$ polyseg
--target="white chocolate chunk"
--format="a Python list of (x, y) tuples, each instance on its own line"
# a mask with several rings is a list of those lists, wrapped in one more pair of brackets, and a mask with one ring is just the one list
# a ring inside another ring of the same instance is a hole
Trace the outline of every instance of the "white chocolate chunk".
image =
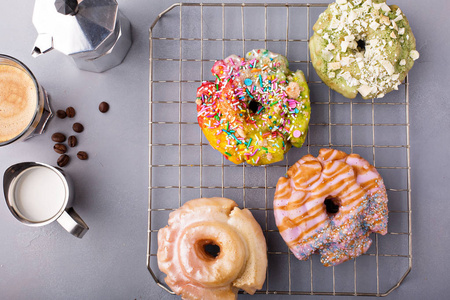
[(375, 31), (377, 30), (380, 25), (380, 24), (375, 21), (374, 21), (370, 23), (369, 27), (371, 28)]
[(364, 67), (364, 62), (362, 61), (360, 61), (357, 63), (360, 70), (362, 70)]
[[(371, 90), (371, 94), (375, 94), (379, 91), (378, 90), (377, 86), (373, 86)], [(383, 84), (382, 87), (384, 86)]]
[(331, 29), (335, 29), (339, 27), (340, 23), (339, 20), (338, 20), (335, 18), (333, 18), (330, 23), (330, 27)]
[(402, 66), (406, 65), (406, 60), (404, 59), (402, 59), (399, 63), (400, 66)]
[(381, 9), (385, 12), (387, 12), (391, 11), (390, 7), (385, 3), (382, 3), (381, 5)]
[(341, 68), (341, 63), (339, 62), (332, 62), (334, 63), (329, 63), (328, 65), (328, 69), (331, 70), (337, 70)]
[(329, 72), (328, 75), (329, 78), (331, 79), (335, 78), (336, 75), (335, 72)]
[(349, 36), (345, 36), (344, 40), (350, 42), (355, 40), (355, 36), (353, 35), (347, 35)]
[(381, 4), (379, 3), (373, 3), (373, 7), (377, 9), (380, 9), (381, 8)]
[(395, 70), (394, 69), (393, 65), (388, 61), (387, 60), (383, 60), (382, 62), (381, 60), (381, 63), (386, 70), (391, 77), (393, 75)]
[(399, 15), (392, 21), (397, 22), (403, 19), (403, 16), (401, 15)]
[(324, 59), (329, 62), (334, 58), (333, 54), (329, 51), (325, 49), (323, 51), (322, 49), (322, 54)]
[(353, 79), (352, 78), (351, 74), (347, 71), (348, 72), (345, 72), (341, 75), (343, 79), (344, 78), (347, 82), (349, 82)]
[(336, 0), (336, 3), (340, 5), (343, 5), (347, 3), (347, 0)]
[(419, 52), (415, 50), (411, 50), (410, 54), (409, 56), (414, 60), (416, 60), (420, 57)]
[(344, 53), (346, 52), (349, 45), (349, 42), (347, 41), (342, 41), (341, 44), (341, 52), (345, 52)]
[(393, 20), (392, 19), (391, 23), (394, 29), (398, 31), (398, 27), (395, 21)]
[(351, 87), (359, 85), (359, 80), (355, 78), (351, 78), (349, 81), (349, 84)]
[(366, 85), (362, 85), (357, 89), (360, 94), (364, 97), (365, 97), (371, 93), (372, 89), (372, 88)]
[(347, 20), (349, 23), (353, 23), (357, 18), (357, 15), (354, 10), (350, 10), (352, 11), (350, 12)]
[(329, 51), (336, 49), (335, 48), (334, 44), (330, 43), (329, 43), (325, 49)]
[(399, 35), (403, 35), (405, 32), (405, 28), (400, 28), (398, 31)]
[(396, 38), (396, 36), (394, 32), (392, 31), (390, 35), (391, 38)]
[(341, 60), (341, 66), (346, 66), (351, 64), (351, 63), (355, 61), (355, 59), (350, 57), (343, 57)]

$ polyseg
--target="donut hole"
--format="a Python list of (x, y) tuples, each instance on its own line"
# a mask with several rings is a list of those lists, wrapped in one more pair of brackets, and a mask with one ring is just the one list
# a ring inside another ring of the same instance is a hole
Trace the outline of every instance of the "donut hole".
[(365, 50), (366, 44), (365, 40), (363, 40), (361, 39), (357, 41), (357, 50), (360, 52), (364, 52)]
[(340, 205), (340, 200), (336, 198), (332, 197), (327, 197), (324, 202), (325, 208), (326, 206), (326, 211), (329, 216), (332, 216), (338, 213)]
[(197, 252), (202, 259), (207, 260), (213, 260), (217, 258), (220, 254), (221, 250), (219, 245), (217, 245), (214, 241), (210, 240), (201, 240), (197, 242)]
[(251, 100), (248, 105), (248, 108), (254, 113), (256, 113), (261, 105), (259, 102), (252, 100)]
[(208, 244), (204, 245), (204, 250), (207, 255), (213, 258), (216, 258), (220, 253), (220, 247), (218, 245), (214, 244)]

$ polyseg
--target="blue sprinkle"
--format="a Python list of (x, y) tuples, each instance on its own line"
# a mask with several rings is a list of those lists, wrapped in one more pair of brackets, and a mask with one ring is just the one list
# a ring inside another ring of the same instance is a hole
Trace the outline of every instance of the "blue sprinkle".
[(244, 80), (244, 84), (248, 86), (252, 85), (252, 80), (249, 78), (248, 78)]

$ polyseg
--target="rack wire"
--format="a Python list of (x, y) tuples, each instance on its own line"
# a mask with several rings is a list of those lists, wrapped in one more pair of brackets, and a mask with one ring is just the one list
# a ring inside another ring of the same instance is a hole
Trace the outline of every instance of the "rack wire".
[[(328, 4), (177, 3), (160, 13), (150, 28), (149, 117), (149, 199), (147, 267), (155, 282), (169, 293), (173, 293), (163, 282), (164, 274), (159, 271), (156, 258), (158, 229), (167, 224), (169, 213), (192, 198), (220, 196), (233, 199), (242, 207), (248, 208), (260, 224), (267, 240), (269, 265), (265, 285), (259, 294), (386, 296), (399, 286), (412, 269), (409, 107), (409, 84), (407, 78), (398, 91), (387, 94), (383, 99), (363, 100), (359, 98), (350, 101), (328, 88), (318, 77), (312, 68), (308, 48), (313, 23)], [(301, 149), (293, 148), (282, 162), (267, 166), (233, 165), (210, 146), (196, 122), (195, 89), (205, 80), (213, 80), (210, 70), (215, 60), (233, 54), (244, 54), (253, 48), (264, 48), (283, 54), (288, 58), (291, 70), (301, 69), (305, 72), (311, 91), (312, 113), (307, 140)], [(385, 180), (389, 199), (389, 222), (387, 235), (372, 234), (373, 244), (366, 254), (335, 267), (326, 268), (321, 265), (318, 256), (314, 255), (307, 261), (297, 261), (280, 237), (274, 220), (272, 201), (277, 180), (284, 175), (289, 167), (308, 152), (316, 156), (323, 146), (359, 154), (376, 167)]]

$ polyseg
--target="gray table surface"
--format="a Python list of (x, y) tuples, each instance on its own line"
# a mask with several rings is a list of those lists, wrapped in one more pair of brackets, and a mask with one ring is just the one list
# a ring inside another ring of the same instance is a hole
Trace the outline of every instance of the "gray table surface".
[[(155, 285), (146, 267), (148, 199), (148, 89), (149, 52), (148, 30), (155, 17), (175, 1), (137, 0), (120, 0), (120, 8), (132, 22), (133, 45), (123, 64), (100, 75), (78, 70), (70, 59), (55, 51), (35, 59), (30, 54), (36, 35), (31, 19), (34, 3), (30, 0), (22, 1), (2, 0), (0, 7), (0, 52), (17, 57), (30, 67), (40, 82), (51, 95), (53, 109), (63, 109), (72, 104), (78, 112), (75, 120), (85, 124), (85, 131), (80, 135), (78, 151), (82, 149), (91, 154), (88, 161), (73, 160), (66, 170), (74, 179), (77, 195), (75, 208), (91, 228), (83, 239), (77, 239), (68, 234), (56, 223), (37, 228), (26, 227), (15, 220), (4, 203), (0, 207), (0, 299), (179, 299), (168, 294)], [(448, 37), (450, 3), (444, 0), (422, 1), (397, 0), (393, 2), (401, 7), (412, 25), (421, 57), (410, 73), (410, 92), (412, 195), (413, 267), (403, 284), (386, 298), (393, 299), (445, 299), (450, 289), (446, 272), (449, 264), (446, 255), (450, 247), (447, 197), (450, 193), (449, 177), (446, 171), (450, 166), (446, 155), (450, 142), (448, 131), (450, 127), (448, 89), (450, 80), (447, 50), (450, 45)], [(54, 118), (44, 135), (25, 142), (0, 149), (0, 172), (15, 163), (25, 161), (38, 161), (55, 164), (57, 156), (52, 149), (51, 134), (56, 131), (70, 133), (71, 121)], [(242, 295), (241, 299), (323, 299), (327, 296), (254, 296)], [(97, 107), (101, 101), (109, 102), (112, 109), (106, 114), (99, 114)]]

